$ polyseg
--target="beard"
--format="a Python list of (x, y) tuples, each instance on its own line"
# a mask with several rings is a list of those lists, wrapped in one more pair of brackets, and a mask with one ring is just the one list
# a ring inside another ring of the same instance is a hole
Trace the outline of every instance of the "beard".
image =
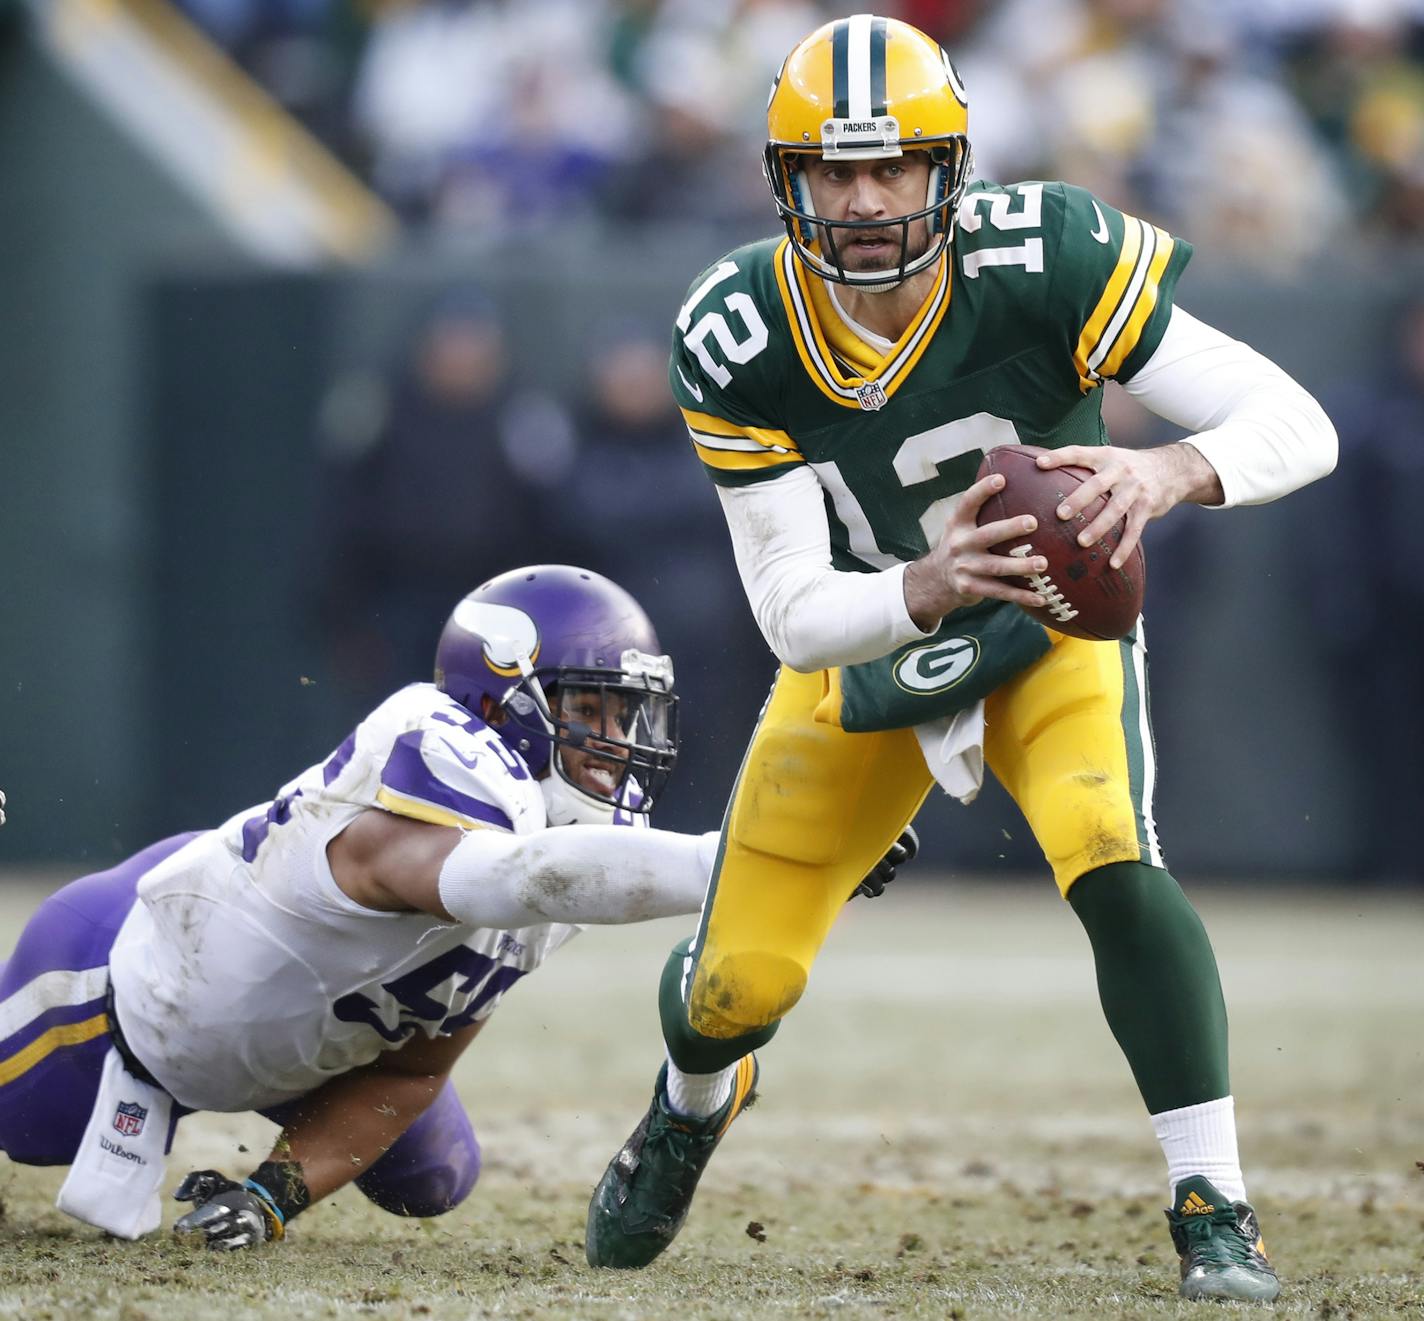
[[(931, 241), (927, 226), (922, 219), (910, 224), (908, 240), (902, 253), (903, 227), (893, 223), (878, 229), (836, 231), (823, 227), (821, 242), (823, 250), (829, 257), (829, 245), (833, 241), (841, 263), (847, 271), (864, 272), (893, 271), (923, 255), (929, 247)], [(877, 246), (868, 246), (867, 240), (877, 240)]]

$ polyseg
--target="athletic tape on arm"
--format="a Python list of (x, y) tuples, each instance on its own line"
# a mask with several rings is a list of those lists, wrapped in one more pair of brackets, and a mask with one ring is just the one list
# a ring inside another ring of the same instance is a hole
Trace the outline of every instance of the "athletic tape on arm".
[(473, 926), (506, 929), (547, 922), (614, 924), (696, 913), (701, 905), (717, 843), (717, 834), (700, 836), (653, 829), (637, 830), (617, 826), (573, 825), (522, 837), (485, 830), (469, 831), (442, 864), (438, 885), (441, 904), (456, 920)]

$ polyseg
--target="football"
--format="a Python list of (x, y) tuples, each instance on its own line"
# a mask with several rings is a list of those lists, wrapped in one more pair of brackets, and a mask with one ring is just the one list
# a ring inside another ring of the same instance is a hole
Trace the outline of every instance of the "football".
[(1046, 573), (1013, 580), (1046, 597), (1047, 606), (1026, 611), (1046, 627), (1073, 636), (1093, 640), (1114, 640), (1130, 634), (1142, 609), (1145, 580), (1145, 559), (1140, 542), (1120, 569), (1110, 568), (1109, 558), (1122, 539), (1125, 524), (1121, 519), (1100, 542), (1083, 548), (1076, 539), (1108, 502), (1101, 495), (1070, 521), (1057, 517), (1057, 506), (1092, 473), (1088, 469), (1070, 466), (1044, 470), (1036, 466), (1036, 457), (1050, 451), (1030, 445), (1005, 445), (987, 452), (976, 474), (981, 479), (995, 472), (1006, 478), (1004, 488), (986, 501), (978, 515), (979, 525), (1030, 514), (1038, 520), (1037, 531), (992, 547), (994, 554), (1018, 556), (1039, 555), (1049, 562)]

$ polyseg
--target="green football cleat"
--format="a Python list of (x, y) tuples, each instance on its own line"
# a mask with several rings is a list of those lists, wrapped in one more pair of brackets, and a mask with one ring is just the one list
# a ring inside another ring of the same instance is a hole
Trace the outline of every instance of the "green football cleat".
[(1180, 1296), (1193, 1300), (1228, 1300), (1265, 1303), (1277, 1298), (1281, 1285), (1266, 1255), (1254, 1209), (1245, 1202), (1229, 1202), (1206, 1178), (1192, 1177), (1177, 1186), (1174, 1198), (1176, 1209), (1165, 1212), (1181, 1266)]
[(740, 1060), (729, 1100), (707, 1120), (674, 1115), (667, 1107), (666, 1065), (660, 1070), (649, 1110), (607, 1169), (592, 1196), (586, 1230), (586, 1257), (591, 1266), (634, 1269), (648, 1265), (672, 1242), (685, 1221), (697, 1184), (712, 1154), (734, 1119), (754, 1101), (759, 1069), (753, 1054)]

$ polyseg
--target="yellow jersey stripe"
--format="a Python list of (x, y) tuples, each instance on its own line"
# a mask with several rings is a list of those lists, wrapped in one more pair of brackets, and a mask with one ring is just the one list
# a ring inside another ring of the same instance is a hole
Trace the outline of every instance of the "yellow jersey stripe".
[(779, 453), (773, 450), (759, 448), (754, 451), (733, 450), (707, 447), (694, 439), (694, 449), (699, 459), (708, 467), (724, 471), (763, 470), (779, 466), (805, 462), (798, 453)]
[(799, 263), (792, 253), (789, 239), (782, 241), (775, 258), (774, 269), (796, 349), (806, 371), (822, 392), (835, 401), (849, 407), (858, 407), (854, 391), (842, 383), (842, 379), (830, 361), (830, 352), (811, 313), (809, 305), (802, 297), (796, 278), (799, 273)]
[(854, 329), (835, 299), (829, 284), (808, 274), (797, 264), (799, 287), (809, 301), (814, 321), (832, 356), (831, 360), (841, 380), (853, 388), (868, 381), (878, 381), (883, 386), (908, 374), (923, 353), (939, 324), (940, 315), (948, 306), (952, 264), (942, 260), (934, 288), (917, 310), (915, 317), (897, 342), (885, 350), (867, 341)]
[(680, 410), (689, 428), (693, 430), (705, 432), (712, 435), (739, 436), (746, 434), (746, 429), (721, 417), (684, 408)]
[(804, 368), (824, 395), (847, 408), (861, 408), (859, 387), (877, 383), (888, 399), (918, 363), (948, 309), (951, 285), (949, 261), (941, 259), (938, 281), (906, 331), (873, 372), (859, 377), (842, 372), (817, 312), (810, 277), (792, 251), (789, 240), (784, 240), (777, 251), (774, 269), (795, 346)]
[(1152, 232), (1155, 242), (1155, 249), (1147, 269), (1142, 287), (1124, 327), (1098, 370), (1101, 376), (1114, 377), (1125, 360), (1137, 346), (1144, 328), (1156, 306), (1160, 289), (1160, 280), (1170, 260), (1174, 247), (1174, 240), (1163, 230), (1153, 227)]
[(689, 435), (695, 444), (707, 449), (718, 451), (748, 453), (775, 452), (785, 449), (779, 446), (763, 446), (749, 436), (726, 437), (709, 435), (689, 428)]
[(884, 358), (875, 371), (862, 376), (842, 371), (816, 306), (809, 282), (810, 278), (801, 262), (789, 254), (786, 259), (791, 279), (790, 286), (801, 307), (805, 309), (805, 321), (810, 329), (816, 352), (811, 356), (819, 364), (823, 364), (832, 383), (853, 394), (854, 384), (859, 381), (875, 379), (886, 363)]
[(683, 409), (683, 415), (693, 440), (710, 448), (749, 450), (761, 448), (799, 453), (799, 447), (787, 432), (770, 428), (742, 427), (711, 415)]
[(84, 1043), (108, 1031), (108, 1019), (105, 1012), (79, 1022), (53, 1027), (39, 1036), (27, 1046), (0, 1062), (0, 1087), (8, 1084), (41, 1062), (59, 1048)]
[(438, 825), (449, 826), (461, 829), (484, 828), (489, 824), (392, 791), (383, 785), (377, 790), (376, 798), (380, 806), (393, 813), (409, 818)]
[(1120, 336), (1145, 285), (1148, 271), (1156, 252), (1158, 231), (1140, 220), (1130, 218), (1129, 222), (1137, 227), (1141, 237), (1141, 243), (1136, 263), (1125, 290), (1097, 344), (1088, 358), (1089, 371), (1097, 380), (1103, 376), (1102, 365)]
[[(896, 386), (911, 373), (927, 349), (947, 312), (952, 295), (953, 267), (947, 256), (943, 261), (943, 276), (921, 314), (918, 327), (913, 323), (907, 332), (908, 338), (902, 338), (903, 350), (897, 345), (897, 352), (890, 369), (896, 376)], [(887, 394), (893, 392), (887, 386)]]
[(1100, 341), (1131, 280), (1138, 261), (1142, 243), (1142, 224), (1129, 216), (1125, 228), (1123, 245), (1113, 271), (1098, 302), (1081, 332), (1074, 351), (1073, 360), (1080, 379), (1080, 388), (1085, 392), (1098, 384), (1099, 376), (1091, 367), (1089, 361)]

